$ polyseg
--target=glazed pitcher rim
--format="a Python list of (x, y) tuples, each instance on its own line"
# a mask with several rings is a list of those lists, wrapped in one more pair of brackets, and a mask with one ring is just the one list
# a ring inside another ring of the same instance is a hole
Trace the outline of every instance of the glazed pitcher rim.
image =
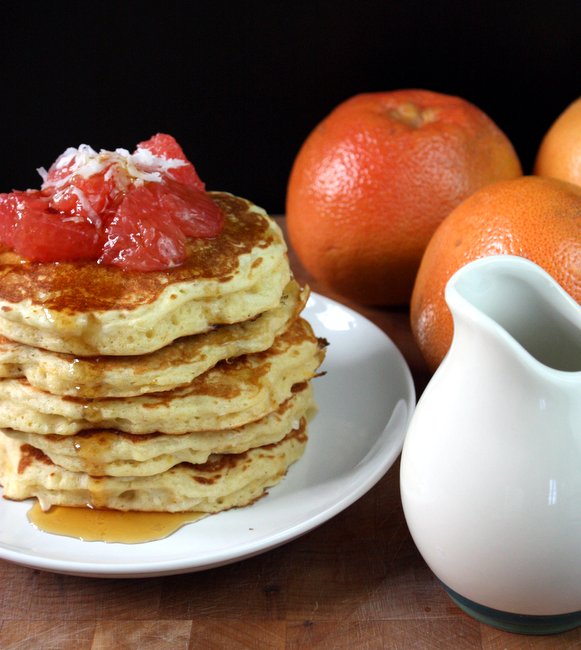
[[(578, 368), (571, 369), (559, 368), (553, 364), (544, 362), (528, 349), (500, 323), (492, 316), (475, 304), (458, 289), (458, 284), (468, 275), (480, 269), (491, 267), (500, 274), (504, 272), (516, 271), (515, 276), (522, 280), (526, 280), (530, 287), (535, 290), (540, 300), (555, 305), (555, 315), (572, 328), (581, 331), (581, 307), (547, 271), (533, 261), (521, 256), (500, 254), (476, 259), (463, 266), (452, 275), (445, 287), (445, 298), (452, 315), (454, 323), (454, 343), (456, 338), (457, 316), (461, 314), (479, 322), (480, 327), (485, 327), (508, 344), (523, 360), (536, 366), (546, 372), (578, 381), (581, 377), (581, 362)], [(541, 281), (541, 285), (535, 286), (530, 279), (535, 276)], [(528, 277), (523, 274), (524, 270), (534, 275)]]

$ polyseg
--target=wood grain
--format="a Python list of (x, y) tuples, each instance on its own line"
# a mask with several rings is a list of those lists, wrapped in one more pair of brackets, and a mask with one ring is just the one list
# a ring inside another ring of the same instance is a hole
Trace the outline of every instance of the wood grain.
[[(80, 578), (37, 571), (0, 561), (0, 650), (196, 649), (291, 648), (339, 649), (416, 648), (468, 649), (581, 648), (581, 630), (550, 637), (526, 637), (500, 632), (466, 617), (447, 597), (417, 551), (405, 523), (399, 495), (399, 467), (398, 462), (376, 486), (351, 507), (317, 529), (284, 546), (254, 558), (208, 571), (170, 577), (125, 580)], [(430, 378), (411, 336), (406, 309), (381, 310), (357, 308), (388, 333), (404, 355), (412, 371), (419, 395)], [(325, 293), (301, 268), (294, 255), (290, 259), (300, 281), (308, 281), (314, 290)]]

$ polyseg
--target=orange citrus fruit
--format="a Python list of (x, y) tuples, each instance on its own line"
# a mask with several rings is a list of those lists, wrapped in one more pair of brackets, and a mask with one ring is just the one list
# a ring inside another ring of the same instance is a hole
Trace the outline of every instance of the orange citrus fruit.
[(452, 318), (444, 298), (445, 285), (455, 271), (474, 259), (499, 254), (512, 254), (527, 258), (544, 268), (577, 302), (581, 303), (581, 187), (555, 179), (527, 176), (487, 186), (476, 192), (453, 211), (439, 226), (426, 249), (417, 276), (412, 296), (410, 311), (412, 331), (428, 365), (433, 371), (439, 365), (451, 343), (453, 330)]
[(555, 121), (547, 132), (541, 143), (534, 166), (534, 171), (536, 175), (556, 178), (581, 185), (581, 97), (567, 107), (563, 113)]
[(489, 183), (522, 175), (520, 162), (509, 140), (487, 115), (474, 105), (461, 98), (423, 90), (401, 90), (357, 95), (339, 105), (309, 135), (298, 153), (291, 170), (287, 191), (286, 212), (289, 238), (301, 262), (323, 286), (346, 297), (368, 305), (407, 305), (423, 251), (436, 227), (450, 211), (476, 190)]

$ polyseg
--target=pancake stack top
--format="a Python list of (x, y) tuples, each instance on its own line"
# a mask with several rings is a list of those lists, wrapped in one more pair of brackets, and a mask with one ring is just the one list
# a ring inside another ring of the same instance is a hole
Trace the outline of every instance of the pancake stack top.
[(44, 510), (56, 505), (142, 511), (186, 512), (215, 512), (252, 503), (283, 478), (289, 466), (302, 455), (307, 439), (307, 422), (315, 409), (311, 384), (324, 357), (325, 342), (315, 336), (309, 324), (300, 315), (309, 293), (291, 278), (284, 239), (273, 219), (249, 201), (224, 193), (207, 194), (223, 216), (223, 227), (216, 236), (186, 238), (184, 261), (170, 268), (150, 271), (130, 270), (89, 260), (30, 262), (6, 247), (0, 251), (0, 478), (5, 498), (20, 500), (36, 496)]

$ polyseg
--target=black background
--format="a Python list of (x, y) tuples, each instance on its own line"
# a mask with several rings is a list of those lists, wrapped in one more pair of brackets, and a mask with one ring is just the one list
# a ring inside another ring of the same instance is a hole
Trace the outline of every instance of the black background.
[(273, 213), (283, 213), (287, 179), (295, 155), (311, 129), (340, 102), (357, 93), (415, 87), (463, 96), (484, 110), (510, 137), (528, 174), (542, 136), (557, 115), (581, 93), (581, 2), (577, 0), (538, 2), (379, 0), (291, 2), (161, 1), (154, 2), (11, 2), (2, 4), (0, 35), (0, 125), (0, 191), (40, 186), (36, 168), (49, 165), (67, 147), (87, 143), (97, 149), (129, 148), (158, 131), (174, 134), (210, 189), (226, 190), (248, 197)]

